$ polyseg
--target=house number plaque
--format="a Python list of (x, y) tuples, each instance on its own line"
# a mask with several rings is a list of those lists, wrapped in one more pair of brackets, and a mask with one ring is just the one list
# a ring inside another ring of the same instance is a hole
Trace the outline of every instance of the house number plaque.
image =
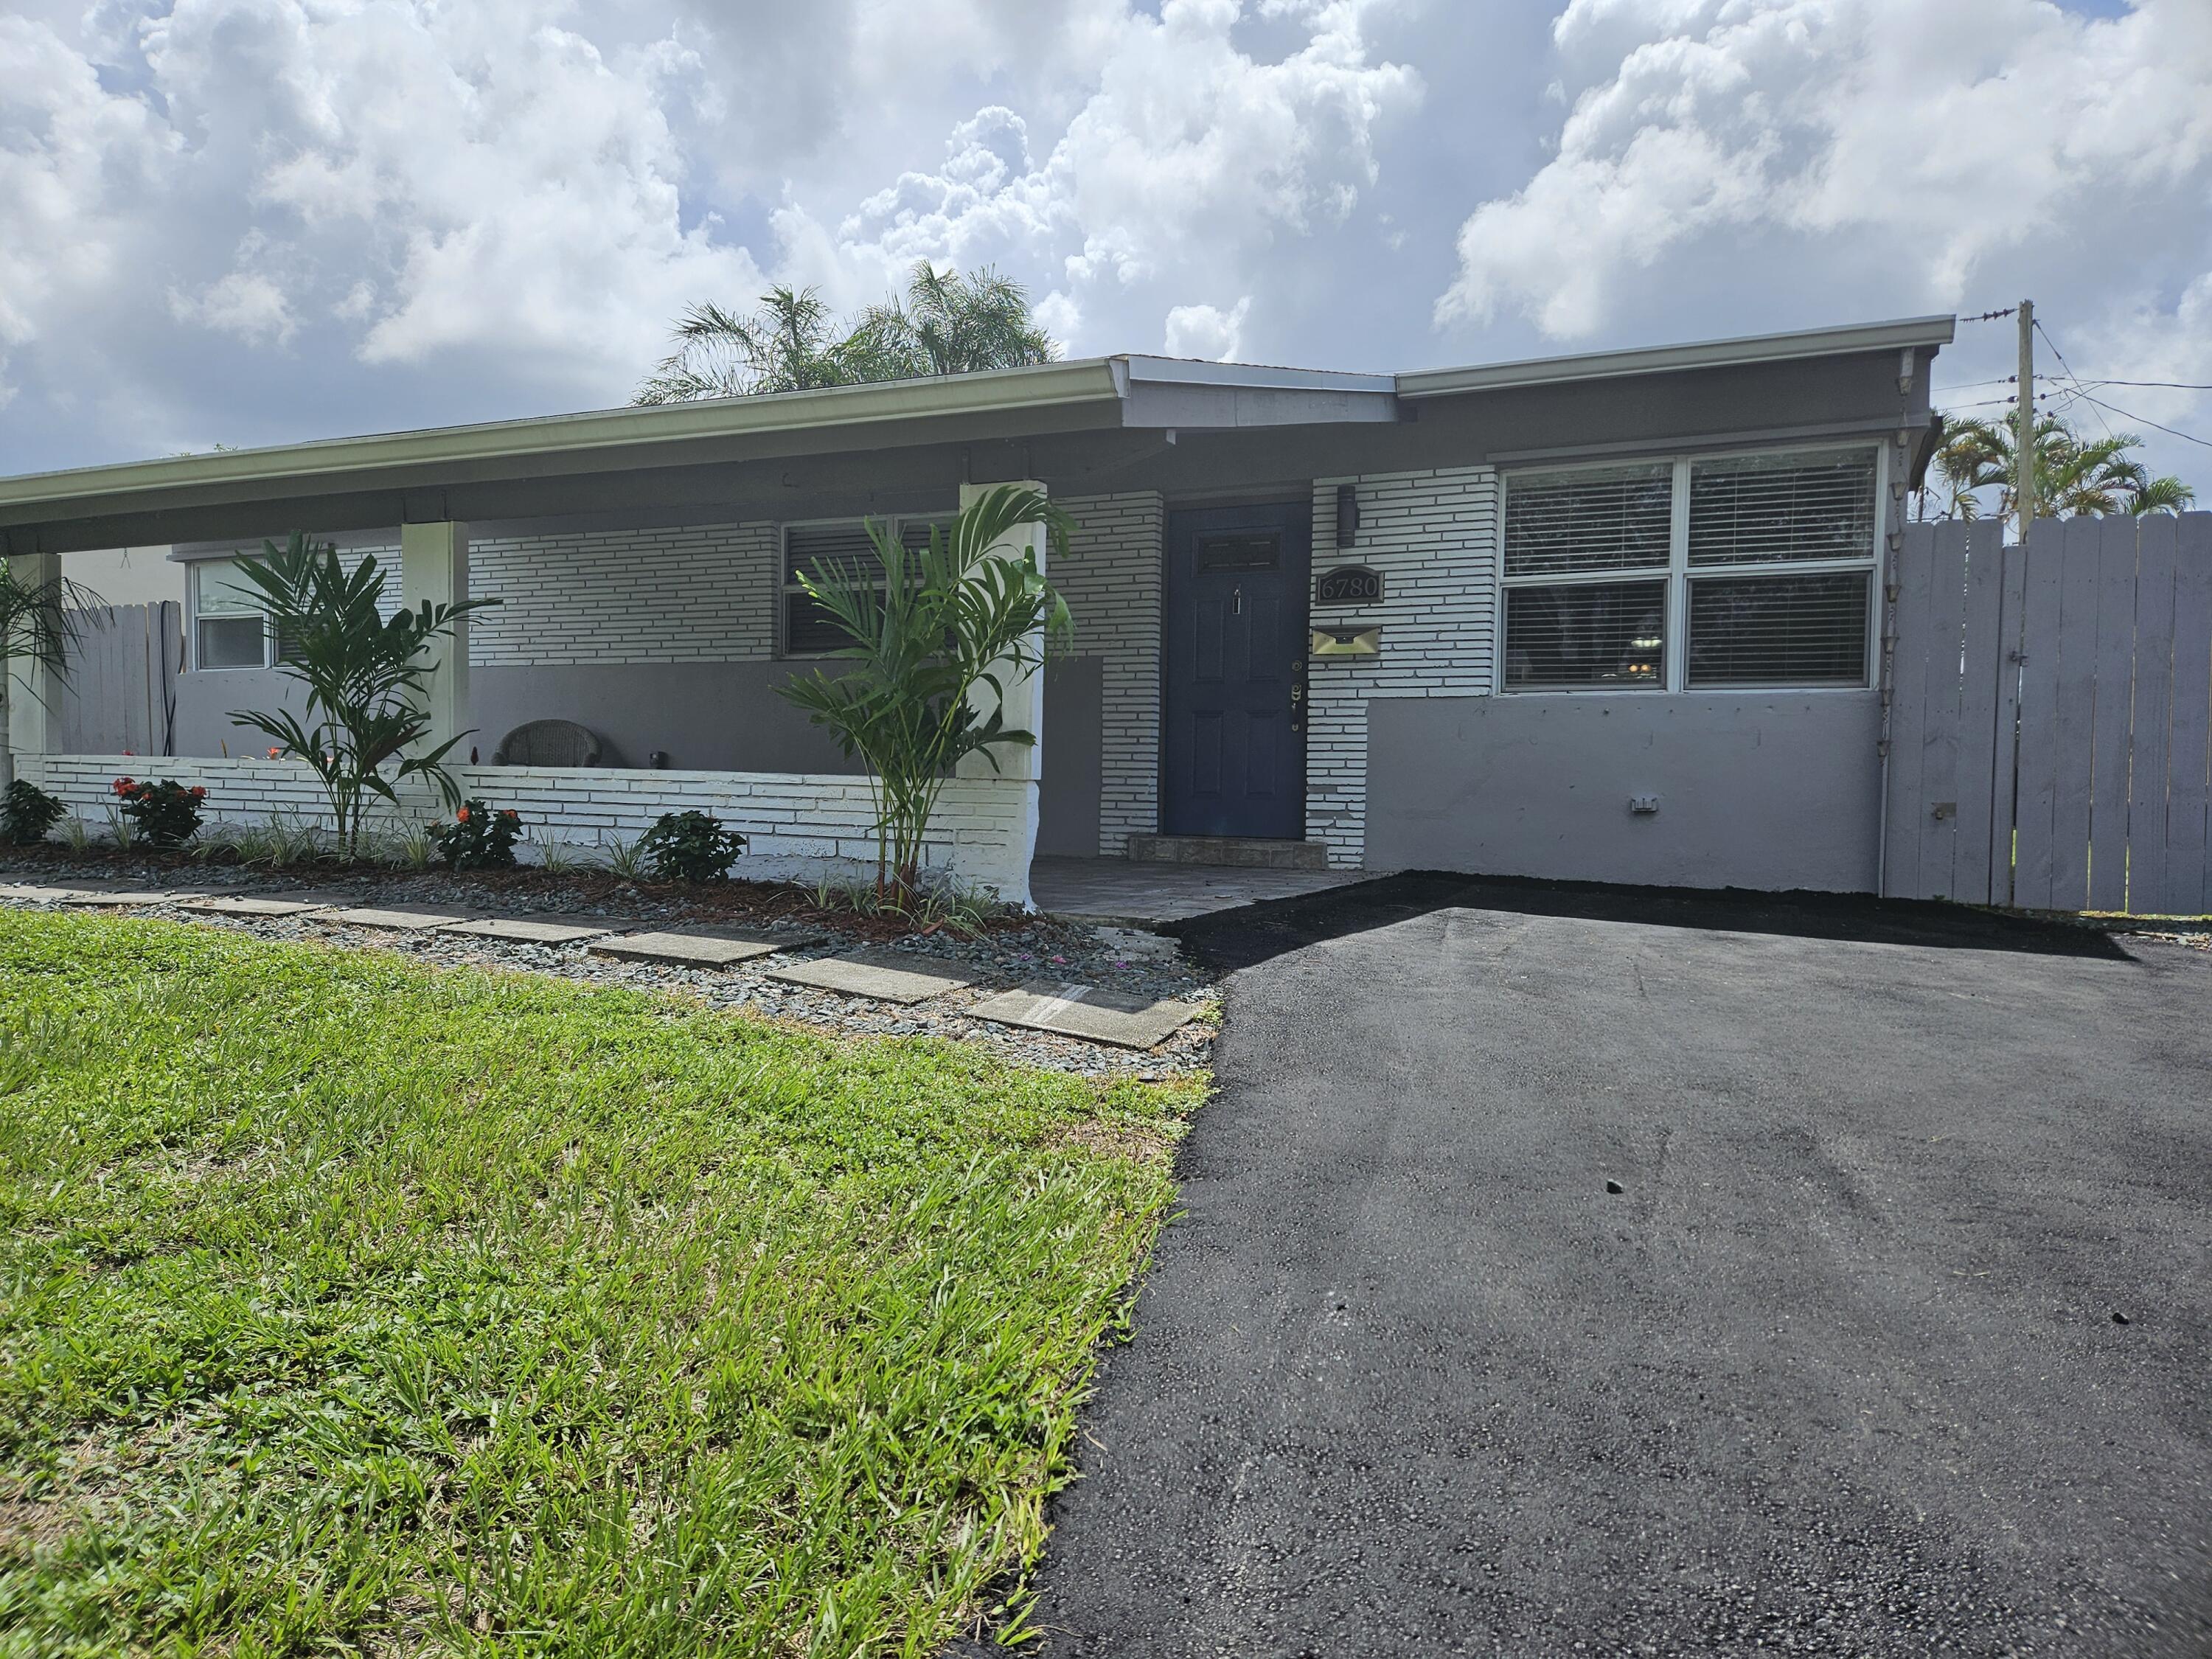
[(1313, 603), (1317, 606), (1346, 606), (1378, 603), (1382, 599), (1382, 580), (1381, 573), (1370, 566), (1349, 565), (1334, 568), (1316, 578)]

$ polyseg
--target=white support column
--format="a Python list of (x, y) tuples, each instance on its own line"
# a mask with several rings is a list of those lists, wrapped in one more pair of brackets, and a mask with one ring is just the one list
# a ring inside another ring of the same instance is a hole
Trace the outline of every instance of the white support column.
[[(403, 601), (410, 610), (424, 603), (457, 604), (469, 598), (467, 525), (459, 522), (442, 521), (402, 526), (400, 592)], [(427, 746), (434, 747), (461, 732), (468, 714), (468, 618), (458, 618), (452, 636), (434, 641), (425, 652), (430, 665), (422, 687), (422, 702), (431, 719)], [(465, 749), (448, 759), (465, 763), (468, 757)]]
[[(55, 735), (55, 682), (44, 664), (20, 653), (11, 653), (7, 659), (3, 705), (0, 706), (0, 789), (12, 782), (19, 758), (50, 754)], [(12, 556), (7, 561), (11, 576), (21, 587), (34, 588), (58, 582), (61, 574), (59, 556), (52, 553)]]
[[(1042, 673), (1035, 669), (1007, 681), (1002, 697), (982, 687), (973, 696), (976, 708), (987, 714), (994, 704), (1002, 710), (1006, 726), (1033, 733), (1036, 742), (1030, 747), (1001, 746), (993, 750), (998, 766), (980, 754), (963, 758), (957, 769), (958, 777), (999, 781), (1020, 792), (1023, 817), (1014, 849), (1022, 870), (1018, 892), (1001, 884), (1000, 898), (1029, 908), (1028, 866), (1033, 858), (1038, 827), (1045, 739)], [(1020, 527), (991, 550), (1015, 559), (1031, 553), (1040, 571), (1047, 566), (1047, 535), (1042, 525)], [(1007, 484), (962, 484), (958, 501), (963, 511), (984, 495)], [(1044, 485), (1032, 481), (1010, 481), (1013, 488), (1045, 493)], [(1042, 635), (1032, 637), (1032, 650), (1042, 651)]]

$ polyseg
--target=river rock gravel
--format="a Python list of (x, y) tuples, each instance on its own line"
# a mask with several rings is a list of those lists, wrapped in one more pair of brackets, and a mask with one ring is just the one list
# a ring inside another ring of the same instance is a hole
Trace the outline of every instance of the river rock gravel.
[[(540, 872), (350, 874), (313, 867), (278, 871), (101, 860), (68, 863), (44, 855), (0, 860), (0, 884), (111, 880), (121, 877), (179, 891), (267, 894), (304, 890), (343, 896), (356, 905), (403, 905), (605, 925), (620, 931), (690, 927), (732, 928), (818, 940), (727, 969), (696, 969), (619, 961), (590, 953), (590, 940), (553, 945), (350, 927), (317, 911), (289, 917), (226, 917), (166, 903), (131, 912), (282, 939), (387, 951), (428, 963), (542, 973), (589, 983), (661, 992), (836, 1034), (930, 1037), (983, 1044), (1012, 1062), (1089, 1076), (1158, 1075), (1207, 1066), (1219, 1007), (1212, 975), (1182, 956), (1171, 939), (1036, 916), (994, 918), (978, 936), (907, 929), (896, 919), (819, 912), (789, 886), (731, 882), (706, 889), (617, 881), (596, 872), (566, 879)], [(1145, 998), (1198, 1002), (1207, 1011), (1154, 1049), (1138, 1052), (974, 1018), (967, 1011), (1000, 991), (1032, 980), (1079, 983)], [(959, 963), (981, 975), (976, 983), (907, 1007), (780, 982), (767, 978), (770, 968), (864, 947)], [(15, 908), (64, 908), (9, 899)]]

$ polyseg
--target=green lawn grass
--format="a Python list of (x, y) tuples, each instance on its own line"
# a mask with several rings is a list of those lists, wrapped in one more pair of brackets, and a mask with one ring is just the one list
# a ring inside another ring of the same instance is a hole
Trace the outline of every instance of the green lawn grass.
[(0, 911), (0, 1654), (921, 1654), (1007, 1597), (1041, 1541), (1043, 1498), (1067, 1478), (1073, 1408), (1172, 1195), (1167, 1159), (1193, 1089), (1093, 1085), (936, 1042), (834, 1042), (657, 996), (450, 969), (156, 922)]

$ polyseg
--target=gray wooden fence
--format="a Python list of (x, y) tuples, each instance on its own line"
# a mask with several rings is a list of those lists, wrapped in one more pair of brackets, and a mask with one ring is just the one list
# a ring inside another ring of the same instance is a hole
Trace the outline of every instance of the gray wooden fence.
[(2197, 915), (2212, 908), (2212, 861), (2208, 861), (2208, 803), (2212, 803), (2212, 514), (2038, 521), (2025, 548), (2003, 546), (1995, 524), (1911, 526), (1899, 551), (1882, 890), (1890, 895), (2049, 909)]
[(152, 605), (94, 608), (77, 613), (78, 632), (69, 654), (70, 673), (52, 702), (58, 719), (58, 751), (65, 753), (165, 756), (173, 753), (175, 684), (182, 649), (181, 607), (172, 600)]

